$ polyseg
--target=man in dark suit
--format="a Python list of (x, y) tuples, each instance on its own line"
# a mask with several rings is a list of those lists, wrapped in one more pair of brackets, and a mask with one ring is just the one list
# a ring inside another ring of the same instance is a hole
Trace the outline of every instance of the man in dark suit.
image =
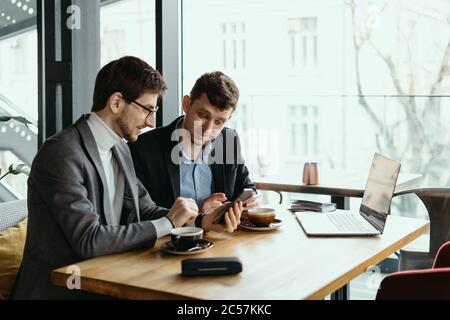
[[(80, 290), (70, 290), (53, 286), (50, 279), (52, 269), (75, 264), (79, 261), (99, 256), (154, 246), (156, 240), (168, 234), (172, 229), (194, 221), (198, 214), (198, 208), (194, 200), (186, 198), (177, 198), (169, 210), (155, 205), (148, 193), (136, 177), (130, 153), (124, 139), (135, 142), (142, 127), (154, 127), (157, 100), (167, 88), (160, 74), (146, 63), (136, 57), (124, 57), (106, 65), (99, 73), (96, 80), (92, 113), (82, 116), (75, 124), (52, 137), (44, 143), (33, 162), (28, 183), (28, 204), (29, 216), (27, 236), (22, 264), (16, 282), (12, 297), (16, 299), (37, 299), (88, 298), (97, 297), (83, 291), (83, 281)], [(235, 207), (228, 227), (236, 229), (240, 216), (240, 207)]]
[[(202, 212), (207, 212), (227, 200), (235, 199), (245, 188), (255, 189), (255, 185), (250, 181), (249, 172), (242, 157), (240, 148), (239, 137), (236, 131), (225, 127), (226, 122), (230, 119), (237, 106), (239, 95), (238, 89), (234, 82), (226, 75), (221, 72), (203, 74), (196, 82), (189, 96), (184, 96), (182, 104), (185, 115), (176, 119), (170, 125), (150, 131), (141, 135), (138, 141), (129, 144), (137, 176), (157, 204), (164, 206), (170, 206), (178, 196), (188, 196), (194, 199)], [(246, 206), (250, 207), (256, 205), (256, 201), (252, 201)], [(215, 226), (214, 231), (221, 227)]]

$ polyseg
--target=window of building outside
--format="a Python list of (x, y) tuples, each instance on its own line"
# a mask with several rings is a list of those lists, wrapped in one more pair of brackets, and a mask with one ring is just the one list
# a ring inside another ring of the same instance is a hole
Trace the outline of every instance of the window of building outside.
[(245, 26), (245, 22), (224, 22), (221, 26), (222, 31), (223, 61), (223, 69), (229, 69), (234, 70), (241, 69), (245, 69), (246, 63), (246, 51)]
[[(0, 116), (21, 116), (33, 123), (27, 127), (19, 122), (12, 121), (6, 122), (0, 122), (0, 168), (4, 174), (10, 165), (27, 164), (29, 167), (37, 151), (38, 90), (37, 73), (37, 41), (36, 18), (36, 0), (17, 1), (13, 0), (0, 0)], [(5, 194), (20, 199), (26, 198), (27, 190), (27, 176), (23, 175), (14, 176), (10, 175), (0, 181), (0, 201), (4, 200)]]
[(288, 34), (290, 45), (291, 67), (313, 67), (318, 65), (318, 52), (317, 17), (302, 17), (300, 18), (288, 18)]
[[(420, 0), (413, 3), (406, 0), (393, 1), (289, 0), (183, 0), (183, 93), (188, 93), (196, 78), (206, 71), (222, 70), (236, 82), (246, 106), (245, 114), (237, 112), (228, 125), (236, 128), (242, 140), (248, 140), (244, 155), (253, 180), (270, 175), (297, 175), (300, 181), (304, 161), (318, 161), (322, 169), (341, 170), (366, 177), (375, 151), (399, 161), (402, 165), (402, 173), (418, 174), (429, 184), (445, 187), (450, 185), (450, 150), (449, 137), (450, 109), (445, 107), (450, 100), (450, 74), (448, 70), (450, 51), (450, 32), (448, 26), (449, 2)], [(426, 210), (418, 200), (412, 197), (394, 198), (392, 213), (418, 217), (427, 217)], [(245, 39), (245, 68), (240, 67), (238, 43), (239, 36)], [(359, 205), (357, 201), (351, 203), (356, 209)]]

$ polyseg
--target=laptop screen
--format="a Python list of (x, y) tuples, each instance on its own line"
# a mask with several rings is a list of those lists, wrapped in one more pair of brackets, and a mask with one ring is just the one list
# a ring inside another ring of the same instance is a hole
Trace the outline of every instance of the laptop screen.
[(360, 209), (360, 214), (376, 229), (381, 232), (384, 230), (385, 223), (387, 218), (400, 169), (400, 163), (385, 157), (379, 154), (375, 153), (362, 201)]

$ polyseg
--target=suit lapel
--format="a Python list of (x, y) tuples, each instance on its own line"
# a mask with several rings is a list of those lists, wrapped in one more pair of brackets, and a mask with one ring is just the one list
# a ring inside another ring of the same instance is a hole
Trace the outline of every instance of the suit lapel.
[(174, 198), (173, 200), (180, 196), (180, 170), (179, 163), (175, 163), (172, 159), (172, 152), (177, 152), (179, 148), (175, 149), (179, 141), (172, 141), (172, 135), (178, 123), (185, 116), (181, 116), (174, 120), (171, 124), (167, 126), (167, 135), (164, 141), (167, 141), (166, 147), (164, 150), (164, 160), (167, 166), (168, 173), (172, 188)]
[(137, 221), (140, 221), (139, 214), (138, 215), (139, 210), (138, 195), (137, 185), (137, 181), (134, 172), (131, 170), (135, 167), (132, 166), (132, 160), (127, 146), (123, 143), (119, 143), (112, 148), (112, 151), (124, 175), (125, 179), (125, 183), (129, 188), (131, 192), (134, 206), (136, 214)]
[(224, 166), (216, 163), (214, 163), (210, 166), (211, 168), (212, 174), (214, 181), (214, 188), (213, 193), (222, 192), (226, 193), (225, 187), (225, 183), (224, 176), (225, 178)]
[[(214, 181), (214, 188), (213, 193), (221, 192), (226, 193), (225, 186), (225, 167), (224, 162), (226, 158), (225, 149), (226, 142), (225, 140), (225, 136), (222, 131), (219, 137), (215, 139), (212, 143), (213, 143), (212, 149), (210, 155), (209, 163), (213, 163), (210, 166), (212, 173)], [(213, 157), (213, 160), (210, 158)]]
[(167, 163), (167, 168), (174, 196), (174, 200), (178, 197), (180, 196), (180, 179), (179, 164), (173, 163), (171, 155), (172, 151), (176, 147), (177, 143), (176, 141), (172, 141), (168, 140), (171, 142), (167, 144), (167, 147), (164, 153), (165, 161), (166, 165)]
[(89, 115), (83, 115), (75, 124), (75, 126), (79, 132), (86, 149), (88, 155), (94, 165), (100, 178), (103, 191), (103, 213), (107, 224), (110, 225), (112, 224), (111, 214), (112, 210), (109, 199), (110, 195), (107, 185), (106, 181), (105, 172), (101, 162), (100, 157), (96, 143), (87, 123), (87, 119), (89, 118)]

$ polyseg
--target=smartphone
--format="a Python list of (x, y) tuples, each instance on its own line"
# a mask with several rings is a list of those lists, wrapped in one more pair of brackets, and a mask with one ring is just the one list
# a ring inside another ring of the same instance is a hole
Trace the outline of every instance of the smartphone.
[(229, 208), (233, 206), (236, 202), (240, 201), (244, 202), (250, 198), (251, 198), (254, 192), (254, 190), (250, 188), (248, 189), (244, 189), (240, 195), (232, 201), (222, 207), (222, 209), (215, 219), (214, 218), (213, 224), (225, 224), (225, 215)]
[(243, 201), (244, 208), (250, 201), (251, 200), (253, 201), (258, 199), (262, 197), (262, 195), (261, 194), (257, 194), (252, 197), (247, 198), (245, 201)]

